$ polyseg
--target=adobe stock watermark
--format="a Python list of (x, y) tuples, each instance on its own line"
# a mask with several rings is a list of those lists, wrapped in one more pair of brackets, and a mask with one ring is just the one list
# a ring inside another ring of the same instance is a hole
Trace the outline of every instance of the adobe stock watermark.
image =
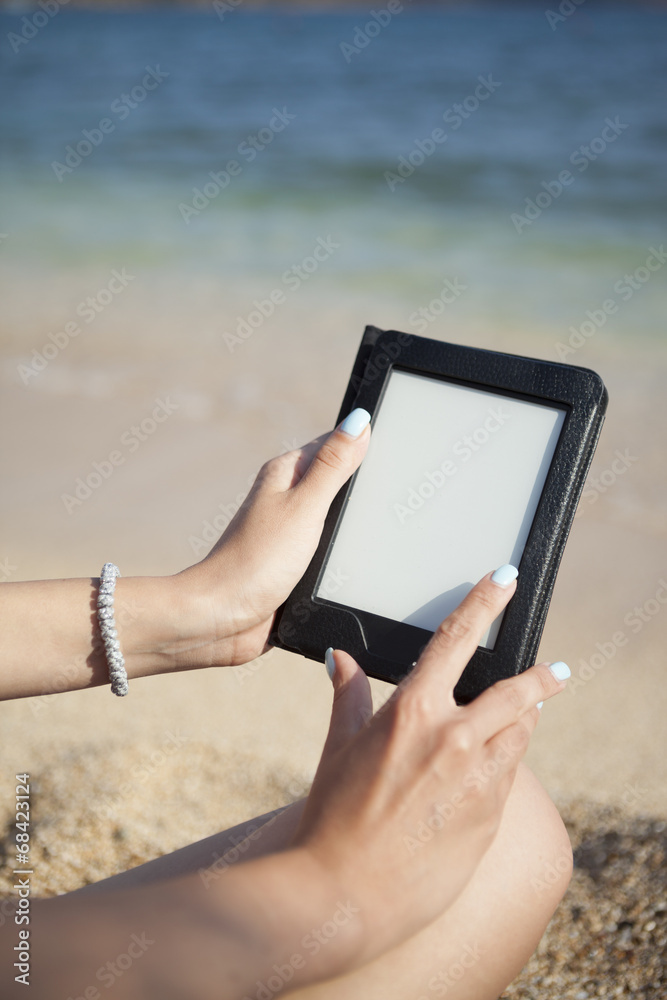
[[(424, 846), (453, 819), (457, 812), (464, 805), (466, 798), (464, 791), (455, 791), (447, 801), (435, 804), (432, 812), (428, 819), (419, 823), (413, 835), (403, 835), (402, 842), (408, 853), (413, 855)], [(517, 754), (522, 755), (525, 749), (521, 744), (513, 744), (508, 738), (498, 745), (492, 757), (478, 767), (472, 768), (462, 777), (461, 788), (479, 793), (489, 782), (497, 776), (500, 769), (513, 759)]]
[(581, 517), (584, 512), (584, 502), (590, 506), (594, 504), (614, 486), (620, 477), (624, 476), (635, 463), (639, 461), (638, 456), (633, 455), (628, 448), (622, 452), (616, 449), (614, 458), (609, 467), (604, 469), (601, 473), (589, 476), (586, 482), (582, 496), (582, 500), (575, 515), (575, 519)]
[[(155, 941), (147, 936), (146, 931), (141, 934), (133, 933), (130, 937), (126, 950), (118, 955), (112, 960), (108, 961), (96, 971), (95, 978), (105, 989), (109, 989), (131, 968), (134, 963), (144, 955), (150, 946), (154, 945)], [(100, 1000), (103, 994), (94, 983), (85, 988), (82, 994), (76, 997), (70, 996), (67, 1000)]]
[[(404, 183), (413, 173), (449, 139), (449, 133), (440, 127), (436, 127), (424, 138), (415, 140), (413, 147), (408, 154), (400, 156), (393, 171), (385, 171), (384, 177), (390, 191), (394, 192), (399, 184)], [(455, 103), (443, 113), (442, 119), (450, 128), (450, 132), (457, 131), (463, 124), (502, 84), (489, 74), (485, 77), (481, 75), (477, 78), (479, 82), (472, 93), (467, 96), (461, 103)]]
[(452, 446), (450, 454), (460, 460), (458, 464), (448, 455), (435, 469), (425, 472), (422, 482), (415, 488), (410, 488), (403, 504), (397, 501), (393, 505), (393, 510), (400, 523), (404, 524), (407, 518), (412, 516), (459, 472), (460, 468), (468, 463), (505, 425), (512, 415), (503, 408), (502, 403), (488, 409), (485, 420), (469, 434), (465, 435)]
[(621, 805), (629, 808), (636, 805), (649, 793), (650, 789), (644, 787), (636, 783), (625, 782), (624, 791), (620, 799)]
[[(333, 599), (344, 583), (351, 578), (341, 570), (327, 567), (318, 588), (317, 596), (326, 599)], [(266, 654), (259, 656), (247, 663), (234, 666), (233, 672), (240, 685), (244, 684), (247, 680), (255, 676), (266, 664)], [(292, 608), (301, 625), (309, 619), (311, 612), (308, 602), (304, 602), (303, 608), (300, 601)]]
[[(554, 180), (543, 180), (539, 191), (533, 197), (525, 199), (523, 213), (512, 213), (509, 218), (518, 235), (530, 226), (574, 183), (576, 177), (569, 169), (563, 169)], [(570, 154), (569, 161), (581, 174), (608, 149), (629, 126), (629, 123), (622, 123), (618, 115), (614, 119), (606, 118), (600, 134), (589, 141), (588, 145), (583, 144)]]
[(279, 286), (272, 289), (264, 299), (255, 299), (252, 304), (254, 308), (244, 317), (238, 315), (235, 333), (223, 332), (223, 339), (230, 353), (250, 338), (278, 308), (287, 302), (288, 293), (294, 293), (318, 270), (322, 263), (328, 260), (341, 245), (333, 240), (329, 234), (326, 238), (318, 237), (312, 253), (303, 258), (301, 262), (293, 265), (282, 274)]
[(331, 918), (318, 927), (314, 927), (302, 937), (300, 945), (304, 952), (296, 952), (285, 962), (280, 964), (276, 963), (272, 966), (273, 973), (264, 981), (257, 980), (251, 994), (246, 994), (241, 1000), (270, 1000), (284, 991), (286, 986), (293, 978), (296, 971), (303, 969), (306, 965), (308, 957), (313, 957), (336, 936), (348, 923), (356, 918), (360, 911), (349, 899), (345, 902), (338, 900)]
[(434, 298), (426, 306), (422, 306), (409, 315), (408, 322), (418, 335), (424, 333), (430, 324), (443, 314), (447, 306), (455, 302), (470, 287), (461, 282), (459, 278), (445, 279), (439, 295)]
[(51, 22), (63, 6), (67, 5), (70, 0), (38, 0), (37, 5), (39, 9), (28, 15), (22, 17), (20, 33), (8, 32), (7, 38), (12, 49), (15, 54), (37, 36), (41, 30)]
[(545, 865), (541, 877), (533, 876), (530, 883), (532, 888), (537, 895), (541, 895), (563, 881), (566, 876), (569, 878), (572, 868), (572, 855), (571, 851), (565, 851), (554, 862), (548, 861)]
[(245, 855), (253, 842), (260, 840), (266, 829), (272, 826), (282, 811), (280, 810), (263, 824), (250, 823), (244, 828), (247, 832), (243, 835), (230, 835), (231, 846), (226, 849), (222, 855), (215, 852), (211, 855), (214, 860), (208, 868), (200, 868), (198, 872), (201, 881), (206, 889), (234, 864)]
[(107, 457), (92, 463), (92, 470), (84, 476), (77, 477), (72, 494), (64, 493), (60, 495), (68, 515), (80, 507), (106, 481), (112, 476), (115, 470), (126, 462), (128, 456), (135, 453), (157, 430), (180, 406), (168, 397), (156, 399), (152, 411), (137, 424), (133, 424), (121, 434), (118, 448), (112, 450)]
[(8, 557), (6, 557), (0, 561), (0, 583), (7, 582), (17, 570), (17, 566), (11, 563)]
[[(445, 997), (450, 990), (455, 989), (464, 977), (467, 971), (475, 966), (487, 951), (480, 946), (478, 940), (472, 945), (468, 944), (464, 946), (457, 961), (453, 962), (446, 970), (441, 970), (428, 980), (428, 992), (438, 997)], [(429, 996), (422, 994), (416, 1000), (430, 1000)]]
[(552, 31), (555, 31), (558, 25), (566, 21), (586, 0), (562, 0), (558, 7), (557, 12), (548, 8), (545, 12), (545, 16)]
[[(81, 334), (83, 325), (75, 320), (70, 320), (59, 330), (48, 333), (46, 342), (39, 348), (33, 348), (31, 352), (32, 358), (30, 362), (17, 365), (17, 372), (24, 385), (28, 385), (31, 378), (37, 377), (63, 351), (68, 347), (72, 340)], [(115, 298), (123, 292), (130, 282), (135, 280), (136, 276), (127, 273), (126, 268), (120, 270), (114, 269), (107, 283), (94, 294), (80, 301), (76, 307), (75, 313), (87, 327), (100, 315)]]
[(237, 9), (245, 0), (215, 0), (212, 4), (213, 9), (216, 13), (220, 21), (224, 21), (226, 14), (230, 13)]
[(179, 203), (178, 209), (185, 224), (189, 225), (192, 218), (198, 217), (220, 193), (229, 186), (233, 177), (238, 177), (243, 171), (245, 165), (254, 161), (259, 153), (266, 149), (273, 141), (277, 134), (281, 133), (297, 117), (283, 105), (283, 109), (273, 108), (271, 117), (266, 126), (242, 140), (237, 147), (237, 154), (244, 163), (237, 159), (230, 159), (220, 171), (210, 171), (208, 175), (209, 180), (205, 181), (202, 186), (193, 188), (191, 203)]
[[(561, 882), (565, 876), (569, 877), (572, 869), (572, 851), (565, 851), (553, 862), (549, 861), (545, 865), (541, 877), (532, 876), (530, 885), (538, 896), (548, 891)], [(620, 798), (620, 803), (623, 807), (630, 808), (638, 803), (650, 790), (637, 784), (625, 782), (624, 791)]]
[(155, 90), (170, 74), (161, 70), (158, 64), (155, 68), (147, 66), (145, 75), (128, 93), (124, 92), (110, 104), (109, 111), (117, 120), (107, 116), (100, 119), (96, 126), (90, 129), (82, 129), (82, 138), (74, 144), (69, 144), (65, 149), (64, 163), (57, 160), (52, 161), (51, 168), (60, 183), (71, 173), (100, 146), (106, 137), (116, 131), (118, 122), (124, 121), (147, 97), (150, 92)]
[[(339, 47), (345, 61), (349, 64), (354, 56), (358, 55), (366, 49), (373, 39), (379, 35), (392, 21), (395, 16), (403, 12), (405, 8), (401, 0), (389, 0), (386, 6), (378, 11), (370, 10), (370, 19), (363, 25), (357, 25), (354, 30), (351, 42), (340, 42)], [(413, 0), (407, 0), (409, 4)]]
[(357, 393), (363, 386), (371, 385), (377, 378), (384, 378), (387, 371), (401, 355), (404, 348), (409, 346), (413, 340), (413, 335), (399, 332), (391, 342), (385, 345), (384, 349), (377, 353), (374, 361), (366, 364), (363, 375), (359, 376), (354, 373), (351, 377), (351, 385)]
[[(71, 689), (71, 685), (77, 678), (86, 676), (88, 669), (87, 656), (79, 653), (73, 660), (49, 676), (48, 689), (37, 696), (30, 697), (28, 701), (33, 716), (37, 716), (53, 703), (52, 695)], [(136, 604), (130, 605), (123, 601), (115, 600), (115, 615), (116, 623), (122, 625), (136, 620), (146, 610)], [(93, 643), (96, 651), (104, 648), (101, 639), (98, 635)]]
[(247, 479), (248, 489), (238, 493), (235, 499), (230, 503), (220, 503), (217, 508), (217, 512), (209, 519), (205, 520), (202, 524), (199, 535), (190, 535), (188, 541), (195, 556), (210, 552), (211, 547), (216, 543), (233, 518), (241, 507), (248, 494), (249, 490), (256, 478), (256, 473), (251, 473)]
[(580, 658), (578, 671), (573, 671), (567, 687), (571, 695), (575, 695), (578, 689), (586, 684), (609, 663), (614, 659), (620, 649), (628, 645), (631, 638), (639, 634), (645, 626), (657, 617), (667, 605), (667, 580), (662, 578), (658, 581), (656, 593), (641, 604), (634, 607), (624, 616), (623, 623), (628, 631), (620, 629), (615, 632), (606, 640), (595, 644), (595, 650), (587, 660)]
[(123, 781), (116, 789), (113, 795), (100, 797), (89, 803), (89, 807), (94, 814), (103, 819), (112, 819), (117, 813), (118, 806), (126, 799), (136, 793), (137, 785), (143, 785), (153, 777), (169, 759), (181, 752), (183, 746), (191, 742), (193, 738), (189, 733), (173, 732), (169, 729), (159, 747), (130, 767), (130, 776), (132, 780)]
[(0, 928), (4, 927), (5, 924), (9, 918), (13, 924), (18, 913), (18, 901), (15, 897), (7, 896), (0, 901)]
[(658, 247), (649, 247), (647, 256), (643, 264), (630, 273), (626, 273), (612, 284), (615, 297), (606, 298), (597, 309), (586, 310), (586, 319), (579, 326), (569, 325), (570, 336), (567, 343), (558, 342), (555, 346), (556, 353), (560, 361), (564, 361), (579, 350), (605, 326), (610, 317), (619, 311), (619, 302), (626, 303), (648, 283), (654, 273), (660, 270), (667, 261), (667, 253), (663, 244)]
[[(257, 477), (258, 473), (253, 472), (246, 479), (247, 489), (238, 493), (235, 499), (230, 503), (220, 503), (211, 519), (206, 519), (202, 524), (199, 535), (189, 535), (188, 541), (195, 556), (199, 557), (203, 553), (208, 553), (212, 547), (218, 540), (241, 507)], [(297, 447), (297, 442), (294, 438), (291, 442), (284, 440), (280, 443), (284, 453), (294, 451)]]
[(312, 784), (312, 780), (305, 782), (294, 778), (286, 790), (291, 797), (290, 803), (275, 810), (274, 815), (262, 823), (252, 822), (243, 826), (244, 834), (230, 834), (227, 839), (231, 840), (231, 844), (221, 855), (216, 851), (211, 853), (212, 862), (208, 867), (198, 869), (199, 878), (206, 889), (215, 882), (233, 865), (245, 856), (252, 843), (261, 839), (266, 831), (274, 824), (276, 820), (289, 806), (306, 797)]

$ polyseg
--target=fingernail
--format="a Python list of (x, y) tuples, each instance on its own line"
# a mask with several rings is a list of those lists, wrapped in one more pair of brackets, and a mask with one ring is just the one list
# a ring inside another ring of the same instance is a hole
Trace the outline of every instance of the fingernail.
[(491, 577), (491, 581), (502, 587), (506, 587), (518, 577), (518, 569), (510, 564), (506, 564), (497, 569)]
[(362, 408), (356, 408), (348, 414), (348, 415), (340, 425), (340, 429), (353, 438), (357, 438), (372, 419), (369, 412)]
[(325, 666), (329, 677), (333, 682), (333, 678), (335, 671), (336, 667), (333, 652), (333, 647), (328, 647), (325, 652)]
[(559, 681), (566, 681), (571, 675), (571, 671), (567, 664), (561, 661), (558, 661), (549, 665), (549, 668), (555, 678)]
[(544, 703), (543, 701), (538, 702), (536, 708), (541, 711)]

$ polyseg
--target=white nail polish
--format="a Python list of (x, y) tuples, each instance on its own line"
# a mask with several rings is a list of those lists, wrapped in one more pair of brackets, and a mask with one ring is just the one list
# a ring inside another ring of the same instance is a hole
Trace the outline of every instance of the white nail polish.
[(497, 569), (491, 577), (491, 581), (498, 586), (505, 587), (509, 586), (518, 576), (518, 569), (510, 564), (505, 564)]
[(549, 665), (549, 669), (555, 678), (559, 681), (566, 681), (571, 675), (571, 671), (567, 664), (562, 661), (558, 661)]
[(538, 702), (536, 708), (541, 711), (544, 703), (543, 701)]
[(363, 408), (356, 408), (349, 414), (340, 425), (340, 429), (353, 438), (357, 438), (362, 432), (371, 420), (371, 414)]
[(328, 647), (325, 652), (325, 666), (329, 677), (333, 682), (333, 678), (335, 671), (336, 667), (333, 652), (333, 647)]

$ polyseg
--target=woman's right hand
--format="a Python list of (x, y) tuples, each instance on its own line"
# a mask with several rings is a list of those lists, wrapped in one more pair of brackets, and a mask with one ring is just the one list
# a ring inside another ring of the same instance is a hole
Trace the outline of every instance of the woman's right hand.
[[(537, 703), (561, 690), (562, 685), (544, 664), (493, 686), (468, 706), (456, 706), (452, 691), (484, 632), (511, 598), (516, 585), (502, 588), (488, 577), (475, 587), (454, 613), (437, 629), (412, 673), (373, 717), (368, 679), (350, 656), (337, 651), (331, 727), (315, 780), (291, 846), (220, 870), (217, 865), (108, 893), (71, 894), (35, 902), (30, 921), (40, 956), (30, 983), (45, 1000), (82, 995), (109, 957), (126, 951), (129, 934), (151, 944), (145, 956), (113, 988), (113, 996), (162, 995), (174, 989), (200, 1000), (273, 994), (335, 977), (367, 963), (420, 930), (442, 913), (464, 888), (494, 838), (517, 766), (538, 718)], [(0, 962), (14, 953), (15, 938), (0, 934)]]
[(363, 932), (357, 965), (365, 963), (420, 930), (447, 909), (464, 888), (494, 838), (515, 773), (539, 717), (538, 704), (565, 688), (545, 664), (537, 665), (518, 676), (498, 682), (467, 706), (456, 706), (453, 689), (483, 635), (514, 594), (516, 582), (504, 587), (493, 582), (490, 573), (470, 592), (456, 611), (440, 625), (411, 673), (373, 717), (368, 678), (350, 655), (335, 650), (334, 699), (331, 724), (321, 761), (292, 846), (305, 851), (321, 869), (324, 881), (333, 880), (343, 896), (358, 906)]

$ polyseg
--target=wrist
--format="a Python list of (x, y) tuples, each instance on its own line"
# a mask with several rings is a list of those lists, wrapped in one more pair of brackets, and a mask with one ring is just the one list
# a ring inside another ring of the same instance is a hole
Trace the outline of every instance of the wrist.
[(230, 637), (234, 631), (224, 618), (225, 606), (224, 599), (213, 600), (210, 594), (197, 585), (198, 581), (186, 572), (172, 576), (158, 577), (133, 577), (119, 578), (116, 585), (115, 606), (116, 627), (129, 678), (184, 669), (211, 665), (210, 645)]

